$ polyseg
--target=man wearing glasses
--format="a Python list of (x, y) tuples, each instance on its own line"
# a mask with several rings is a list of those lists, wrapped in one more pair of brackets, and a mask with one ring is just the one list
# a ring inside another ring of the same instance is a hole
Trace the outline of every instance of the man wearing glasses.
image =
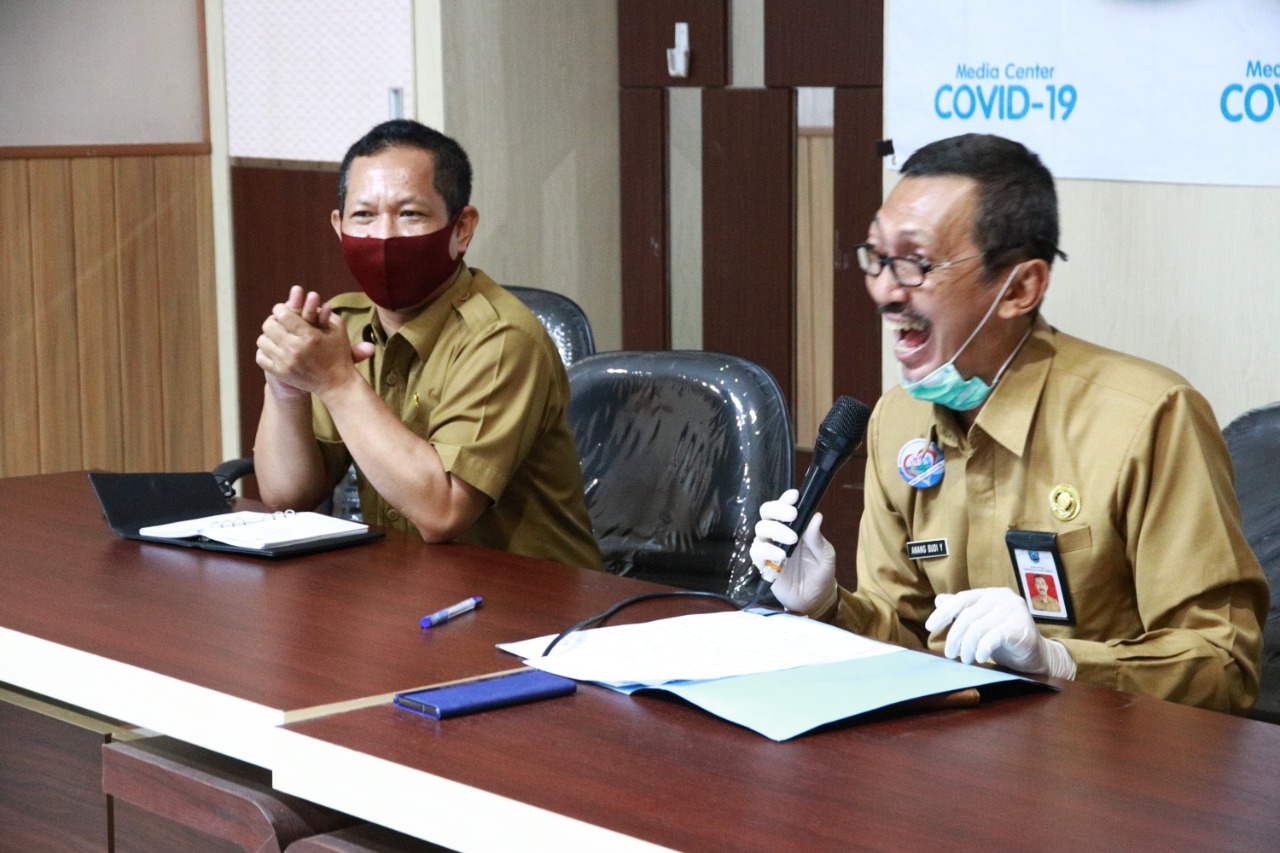
[[(1098, 347), (1055, 330), (1040, 314), (1060, 236), (1053, 176), (1021, 143), (972, 133), (926, 145), (910, 157), (857, 253), (869, 293), (893, 335), (901, 382), (878, 402), (868, 427), (865, 502), (858, 543), (856, 591), (843, 590), (835, 581), (835, 551), (820, 533), (821, 515), (814, 516), (772, 588), (786, 608), (879, 639), (944, 653), (967, 663), (990, 661), (1021, 672), (1071, 679), (1233, 713), (1247, 713), (1257, 695), (1263, 619), (1270, 599), (1265, 578), (1241, 531), (1227, 451), (1211, 407), (1182, 377), (1149, 362)], [(751, 553), (757, 566), (786, 559), (778, 543), (794, 544), (795, 490), (763, 505)], [(1024, 580), (1029, 570), (1054, 579), (1062, 612), (1035, 610)]]

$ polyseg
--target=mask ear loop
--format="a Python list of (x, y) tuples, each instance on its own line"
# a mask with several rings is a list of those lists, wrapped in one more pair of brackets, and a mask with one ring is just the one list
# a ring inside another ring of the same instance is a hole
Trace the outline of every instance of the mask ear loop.
[(1019, 262), (1013, 269), (981, 320), (962, 345), (946, 364), (953, 364), (982, 329), (996, 309), (1000, 300), (1006, 292), (1021, 265)]
[(992, 389), (998, 383), (1013, 360), (1028, 339), (1034, 327), (1033, 323), (1026, 331), (1020, 340), (998, 371), (991, 384)]

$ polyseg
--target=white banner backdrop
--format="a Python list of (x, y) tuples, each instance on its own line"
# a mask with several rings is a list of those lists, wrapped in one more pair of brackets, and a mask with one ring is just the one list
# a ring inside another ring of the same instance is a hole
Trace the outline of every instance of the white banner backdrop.
[(926, 142), (967, 132), (993, 133), (1019, 140), (1038, 153), (1056, 177), (1280, 187), (1280, 1), (1263, 0), (887, 0), (886, 15), (885, 134), (894, 141), (897, 164)]

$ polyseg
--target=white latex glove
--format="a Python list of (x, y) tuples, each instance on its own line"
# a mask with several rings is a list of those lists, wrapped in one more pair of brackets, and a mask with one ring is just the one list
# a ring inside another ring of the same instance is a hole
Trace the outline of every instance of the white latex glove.
[[(751, 559), (764, 579), (772, 584), (772, 592), (788, 611), (814, 617), (824, 614), (834, 606), (838, 598), (837, 584), (835, 578), (835, 549), (821, 534), (822, 515), (815, 512), (801, 539), (787, 524), (796, 518), (795, 504), (799, 495), (797, 490), (789, 489), (776, 500), (763, 503), (760, 509), (761, 520), (755, 526), (755, 538), (750, 549)], [(780, 546), (795, 543), (799, 541), (789, 559)], [(770, 562), (781, 569), (768, 566)]]
[(1064, 645), (1041, 636), (1023, 598), (1009, 588), (983, 588), (967, 590), (956, 594), (936, 595), (935, 610), (925, 623), (926, 630), (933, 632), (951, 623), (945, 646), (945, 655), (968, 664), (994, 662), (1020, 672), (1074, 680), (1077, 665)]

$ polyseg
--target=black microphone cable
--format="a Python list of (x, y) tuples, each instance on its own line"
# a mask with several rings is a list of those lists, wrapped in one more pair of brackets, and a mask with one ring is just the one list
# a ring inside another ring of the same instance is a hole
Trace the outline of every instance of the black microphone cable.
[(558, 643), (571, 634), (602, 622), (626, 607), (643, 601), (666, 597), (695, 597), (706, 598), (727, 603), (735, 609), (744, 609), (747, 605), (725, 594), (706, 591), (684, 590), (673, 591), (667, 590), (640, 594), (617, 602), (605, 610), (578, 622), (559, 633), (542, 652), (541, 657), (547, 656)]

